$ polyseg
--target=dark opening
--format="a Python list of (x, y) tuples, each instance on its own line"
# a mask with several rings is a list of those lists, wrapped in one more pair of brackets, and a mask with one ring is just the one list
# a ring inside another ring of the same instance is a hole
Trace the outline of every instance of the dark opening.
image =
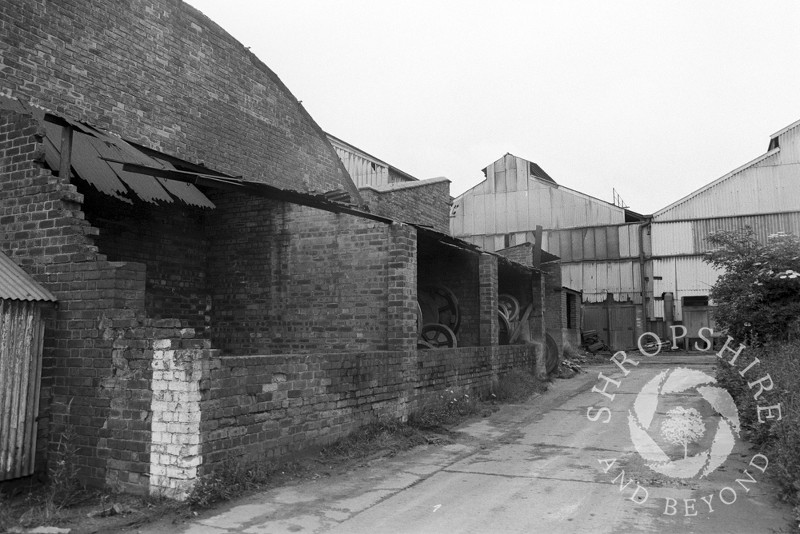
[(709, 306), (709, 296), (689, 296), (682, 298), (682, 303), (684, 307)]

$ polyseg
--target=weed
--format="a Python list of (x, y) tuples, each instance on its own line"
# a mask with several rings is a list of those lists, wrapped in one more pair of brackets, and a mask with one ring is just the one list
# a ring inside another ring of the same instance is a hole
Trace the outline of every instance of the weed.
[(0, 493), (0, 532), (8, 532), (16, 521), (11, 506), (10, 500)]
[(230, 500), (243, 494), (248, 491), (261, 487), (267, 484), (274, 473), (274, 468), (269, 464), (252, 462), (244, 463), (238, 459), (228, 459), (212, 472), (202, 476), (198, 480), (187, 500), (187, 504), (193, 508), (208, 508), (213, 504), (221, 501)]
[(520, 402), (526, 400), (533, 395), (542, 393), (547, 390), (547, 383), (541, 381), (535, 378), (531, 373), (515, 369), (506, 373), (501, 376), (492, 392), (495, 400), (502, 402)]
[(454, 389), (450, 388), (431, 398), (423, 405), (422, 409), (412, 414), (409, 418), (409, 425), (422, 429), (433, 429), (457, 423), (469, 416), (479, 413), (478, 398), (475, 396), (471, 397), (467, 393), (457, 394)]
[(738, 368), (722, 363), (718, 363), (716, 375), (719, 383), (731, 393), (737, 405), (742, 426), (747, 433), (747, 437), (769, 458), (771, 471), (781, 489), (781, 497), (795, 506), (796, 513), (800, 513), (800, 357), (800, 342), (773, 343), (755, 348), (748, 349), (748, 354), (759, 359), (759, 377), (769, 374), (774, 382), (773, 395), (770, 400), (770, 404), (781, 404), (782, 420), (761, 425), (757, 420), (757, 405), (746, 379), (740, 376)]
[(367, 457), (380, 450), (383, 456), (390, 456), (414, 446), (426, 443), (425, 438), (418, 433), (414, 428), (396, 419), (386, 418), (360, 428), (346, 437), (322, 448), (320, 452), (320, 457), (326, 460), (349, 460)]

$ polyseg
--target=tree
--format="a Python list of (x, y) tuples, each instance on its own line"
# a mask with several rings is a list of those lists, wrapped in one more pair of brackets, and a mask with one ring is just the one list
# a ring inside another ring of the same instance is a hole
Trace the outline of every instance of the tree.
[(729, 335), (742, 342), (759, 343), (775, 340), (786, 340), (800, 335), (800, 238), (791, 234), (781, 233), (769, 235), (766, 243), (759, 242), (751, 228), (747, 227), (740, 231), (718, 231), (710, 234), (707, 241), (715, 247), (707, 256), (705, 261), (724, 271), (712, 289), (710, 295), (716, 305), (714, 316), (718, 328), (727, 329)]
[(663, 422), (661, 426), (661, 433), (670, 443), (684, 446), (684, 460), (688, 455), (688, 444), (698, 441), (705, 434), (705, 427), (702, 417), (698, 411), (693, 408), (685, 409), (682, 407), (678, 407), (667, 412), (668, 419)]

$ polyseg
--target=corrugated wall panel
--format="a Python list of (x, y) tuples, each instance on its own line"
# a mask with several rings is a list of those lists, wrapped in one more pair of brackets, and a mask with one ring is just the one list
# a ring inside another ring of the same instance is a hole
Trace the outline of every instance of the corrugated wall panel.
[(653, 256), (661, 256), (681, 254), (691, 254), (695, 252), (694, 248), (693, 229), (692, 223), (688, 222), (681, 222), (659, 223), (654, 222), (651, 227), (652, 249)]
[(43, 331), (39, 305), (33, 302), (13, 300), (0, 300), (0, 481), (23, 477), (33, 473), (34, 468), (41, 367), (41, 352)]
[(749, 226), (753, 229), (760, 242), (765, 243), (769, 235), (781, 232), (791, 233), (800, 236), (800, 211), (793, 213), (748, 216), (692, 221), (694, 238), (694, 251), (699, 252), (708, 252), (711, 248), (706, 239), (709, 233), (720, 230), (737, 231)]
[(796, 162), (786, 161), (791, 155), (788, 148), (786, 155), (782, 147), (781, 150), (727, 177), (664, 211), (655, 214), (654, 221), (658, 221), (733, 216), (740, 214), (771, 213), (796, 210), (800, 203), (800, 182), (797, 177), (800, 170)]
[(779, 136), (779, 139), (781, 151), (781, 160), (785, 163), (795, 163), (800, 162), (800, 126), (795, 126), (795, 127), (788, 129)]
[(698, 291), (705, 292), (707, 294), (716, 281), (720, 273), (709, 264), (705, 262), (701, 256), (696, 257), (685, 257), (675, 258), (674, 265), (675, 273), (674, 275), (675, 279), (674, 286), (676, 291), (690, 291), (694, 292)]
[(517, 232), (523, 232), (530, 229), (528, 222), (528, 194), (527, 190), (518, 190), (513, 195), (513, 218), (509, 222), (510, 231)]
[(489, 205), (493, 205), (492, 209), (487, 210), (486, 214), (487, 220), (491, 217), (494, 219), (494, 228), (493, 233), (504, 234), (509, 232), (508, 219), (514, 215), (509, 213), (509, 197), (511, 193), (496, 194), (493, 199), (489, 198)]
[(622, 226), (617, 228), (618, 236), (618, 241), (619, 251), (620, 257), (628, 257), (632, 254), (631, 250), (630, 235), (630, 225)]

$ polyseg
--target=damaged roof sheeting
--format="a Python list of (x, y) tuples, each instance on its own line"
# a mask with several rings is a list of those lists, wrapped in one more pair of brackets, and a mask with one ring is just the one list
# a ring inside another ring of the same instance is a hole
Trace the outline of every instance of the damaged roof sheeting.
[(38, 301), (56, 302), (56, 298), (51, 293), (32, 278), (10, 258), (4, 252), (0, 252), (0, 299), (15, 300)]
[(91, 185), (100, 192), (127, 203), (132, 203), (135, 197), (146, 202), (171, 204), (177, 200), (187, 205), (214, 209), (214, 205), (195, 185), (125, 170), (118, 161), (130, 161), (142, 165), (167, 170), (175, 170), (174, 166), (166, 160), (153, 155), (148, 155), (121, 139), (85, 124), (48, 115), (45, 120), (45, 155), (48, 166), (53, 170), (59, 170), (61, 161), (60, 149), (65, 127), (73, 127), (72, 153), (70, 160), (72, 170), (78, 177)]

